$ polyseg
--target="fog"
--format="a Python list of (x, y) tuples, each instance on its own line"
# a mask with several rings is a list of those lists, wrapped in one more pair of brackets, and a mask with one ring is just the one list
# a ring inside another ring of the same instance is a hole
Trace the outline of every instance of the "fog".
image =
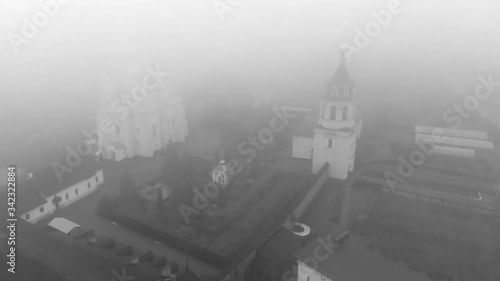
[[(22, 34), (23, 17), (30, 19), (41, 8), (36, 0), (2, 0), (0, 7), (0, 78), (2, 147), (0, 151), (1, 166), (11, 161), (30, 163), (26, 157), (11, 155), (13, 150), (37, 144), (59, 150), (78, 136), (81, 128), (92, 128), (104, 78), (109, 77), (124, 79), (128, 68), (143, 71), (148, 66), (159, 64), (161, 69), (169, 73), (169, 82), (178, 93), (196, 100), (248, 95), (259, 89), (268, 89), (285, 98), (299, 97), (307, 101), (317, 99), (324, 91), (324, 82), (332, 76), (339, 59), (339, 47), (342, 42), (354, 45), (355, 27), (363, 29), (374, 17), (369, 13), (387, 9), (388, 1), (371, 0), (347, 1), (291, 0), (274, 1), (264, 0), (243, 1), (232, 10), (225, 12), (221, 21), (211, 0), (160, 0), (72, 1), (60, 7), (60, 11), (25, 44), (19, 44), (17, 53), (9, 38), (9, 33)], [(497, 0), (483, 1), (401, 0), (402, 12), (392, 16), (391, 22), (358, 53), (351, 56), (349, 64), (350, 71), (357, 83), (365, 108), (376, 111), (386, 104), (417, 106), (417, 102), (431, 108), (437, 104), (441, 107), (448, 107), (459, 98), (473, 93), (478, 77), (492, 75), (494, 81), (500, 80), (499, 62), (500, 38), (500, 4)], [(500, 115), (494, 110), (500, 99), (494, 96), (479, 112), (500, 123)], [(73, 128), (69, 131), (52, 129), (57, 126)]]

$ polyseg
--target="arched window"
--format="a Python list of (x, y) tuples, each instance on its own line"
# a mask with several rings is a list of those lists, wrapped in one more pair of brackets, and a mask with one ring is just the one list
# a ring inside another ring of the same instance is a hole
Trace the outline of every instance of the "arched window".
[(337, 106), (335, 104), (331, 104), (329, 107), (330, 111), (329, 109), (329, 118), (330, 116), (329, 120), (336, 120)]
[(349, 107), (347, 104), (345, 104), (342, 109), (342, 120), (347, 120), (348, 113)]
[(78, 189), (76, 187), (75, 191), (75, 195), (78, 195)]
[(335, 138), (327, 138), (326, 141), (325, 146), (328, 148), (335, 148)]
[(347, 84), (344, 88), (344, 97), (347, 97), (345, 98), (349, 97), (350, 86), (348, 85)]
[(88, 184), (87, 183), (89, 190), (91, 187), (91, 185), (89, 181)]
[(30, 214), (29, 213), (25, 215), (25, 217), (28, 221), (30, 218)]
[(66, 200), (69, 200), (69, 194), (67, 192), (65, 195)]
[(44, 211), (44, 207), (43, 206), (39, 208), (40, 212), (43, 213)]
[(98, 176), (96, 174), (95, 179), (96, 184), (98, 181)]
[(338, 89), (337, 85), (333, 85), (331, 94), (331, 98), (337, 98), (338, 96)]

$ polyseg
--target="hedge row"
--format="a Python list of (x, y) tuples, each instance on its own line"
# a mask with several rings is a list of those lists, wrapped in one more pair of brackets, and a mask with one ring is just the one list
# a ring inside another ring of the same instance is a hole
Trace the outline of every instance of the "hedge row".
[(221, 268), (226, 264), (226, 260), (223, 256), (210, 251), (204, 248), (184, 240), (183, 239), (168, 233), (161, 231), (139, 221), (118, 213), (114, 211), (114, 208), (103, 208), (103, 204), (99, 204), (101, 208), (98, 209), (97, 214), (109, 220), (114, 221), (121, 225), (144, 235), (154, 240), (186, 253), (216, 267)]

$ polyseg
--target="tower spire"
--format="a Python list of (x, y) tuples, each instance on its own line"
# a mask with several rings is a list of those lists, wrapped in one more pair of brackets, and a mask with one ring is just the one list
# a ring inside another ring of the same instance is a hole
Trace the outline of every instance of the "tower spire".
[(326, 93), (323, 97), (320, 104), (320, 114), (318, 125), (314, 130), (313, 164), (313, 173), (317, 174), (327, 162), (329, 165), (329, 177), (345, 180), (353, 169), (354, 161), (354, 155), (356, 144), (356, 129), (355, 108), (356, 104), (354, 96), (354, 82), (350, 77), (346, 65), (345, 49), (340, 48), (340, 54), (339, 63), (331, 79), (326, 84)]
[(345, 49), (341, 47), (339, 50), (340, 52), (340, 62), (345, 64), (347, 61), (347, 59), (345, 55), (345, 51), (346, 51)]

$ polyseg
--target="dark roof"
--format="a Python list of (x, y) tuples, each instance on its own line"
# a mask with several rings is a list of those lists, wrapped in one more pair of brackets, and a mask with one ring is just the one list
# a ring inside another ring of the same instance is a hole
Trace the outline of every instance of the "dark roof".
[(351, 79), (348, 72), (347, 67), (344, 61), (341, 61), (336, 70), (331, 80), (332, 83), (343, 85), (348, 84), (352, 84), (354, 83)]
[[(331, 80), (326, 82), (327, 92), (327, 97), (331, 97), (334, 87), (336, 86), (338, 93), (334, 99), (340, 101), (351, 100), (354, 98), (353, 93), (353, 88), (355, 85), (355, 83), (350, 77), (344, 60), (342, 60), (338, 66)], [(349, 85), (349, 94), (346, 96), (344, 96), (344, 91)]]
[(199, 277), (194, 273), (190, 270), (189, 265), (187, 265), (185, 271), (177, 277), (177, 281), (202, 281), (200, 277)]
[[(89, 244), (87, 239), (76, 239), (59, 232), (50, 232), (40, 226), (34, 225), (23, 220), (19, 220), (17, 225), (19, 233), (23, 233), (16, 238), (20, 241), (18, 250), (24, 253), (32, 253), (34, 250), (49, 253), (51, 253), (49, 259), (64, 257), (70, 257), (72, 262), (64, 265), (73, 270), (75, 274), (79, 274), (93, 280), (110, 280), (113, 276), (111, 271), (115, 270), (120, 273), (121, 269), (125, 269), (128, 275), (136, 277), (136, 280), (154, 280), (161, 272), (161, 268), (154, 268), (147, 264), (127, 265), (131, 258), (128, 256), (116, 256), (117, 249), (121, 249), (124, 245), (118, 242), (115, 249), (110, 249), (102, 248)], [(48, 267), (57, 270), (54, 262)]]
[[(317, 241), (297, 251), (294, 256), (309, 266), (313, 264), (308, 260), (312, 258), (316, 261), (314, 264), (313, 269), (333, 280), (373, 280), (396, 281), (406, 280), (410, 281), (431, 281), (423, 272), (418, 273), (411, 270), (402, 263), (396, 263), (386, 258), (376, 250), (369, 250), (367, 247), (368, 243), (364, 238), (351, 234), (349, 238), (344, 241), (340, 250), (333, 250), (333, 253), (328, 255), (327, 259), (315, 259), (315, 252), (317, 248), (321, 248), (321, 256), (328, 252)], [(333, 237), (343, 231), (342, 229), (335, 229), (329, 234)], [(321, 237), (325, 241), (332, 239), (325, 236)]]
[[(297, 207), (313, 186), (323, 172), (329, 168), (329, 163), (325, 163), (318, 173), (319, 174), (306, 176), (303, 175), (293, 174), (293, 176), (298, 176), (297, 183), (302, 186), (289, 201), (286, 208), (278, 214), (274, 214), (270, 219), (274, 227), (270, 227), (259, 231), (247, 242), (253, 245), (259, 245), (267, 241), (268, 237), (272, 236), (277, 228), (284, 224), (285, 222)], [(256, 247), (243, 247), (232, 257), (213, 280), (218, 280), (222, 279), (231, 273)], [(279, 172), (282, 179), (286, 177), (290, 178), (292, 174), (283, 172)], [(330, 185), (330, 180), (324, 185)]]
[[(75, 184), (92, 177), (99, 168), (100, 165), (94, 159), (94, 157), (85, 157), (77, 167), (71, 168), (71, 172), (64, 172), (62, 175), (62, 181), (59, 180), (55, 171), (52, 167), (47, 167), (39, 171), (33, 173), (33, 178), (28, 181), (44, 196), (46, 197), (50, 196)], [(66, 165), (64, 161), (60, 161), (61, 165)]]
[(40, 193), (35, 187), (32, 180), (21, 182), (16, 189), (17, 194), (16, 195), (17, 201), (16, 199), (16, 204), (17, 208), (16, 211), (19, 216), (25, 213), (34, 209), (35, 208), (47, 203), (47, 201)]
[(293, 257), (293, 253), (301, 248), (301, 238), (289, 230), (281, 226), (256, 252), (277, 266), (285, 265), (289, 259)]

